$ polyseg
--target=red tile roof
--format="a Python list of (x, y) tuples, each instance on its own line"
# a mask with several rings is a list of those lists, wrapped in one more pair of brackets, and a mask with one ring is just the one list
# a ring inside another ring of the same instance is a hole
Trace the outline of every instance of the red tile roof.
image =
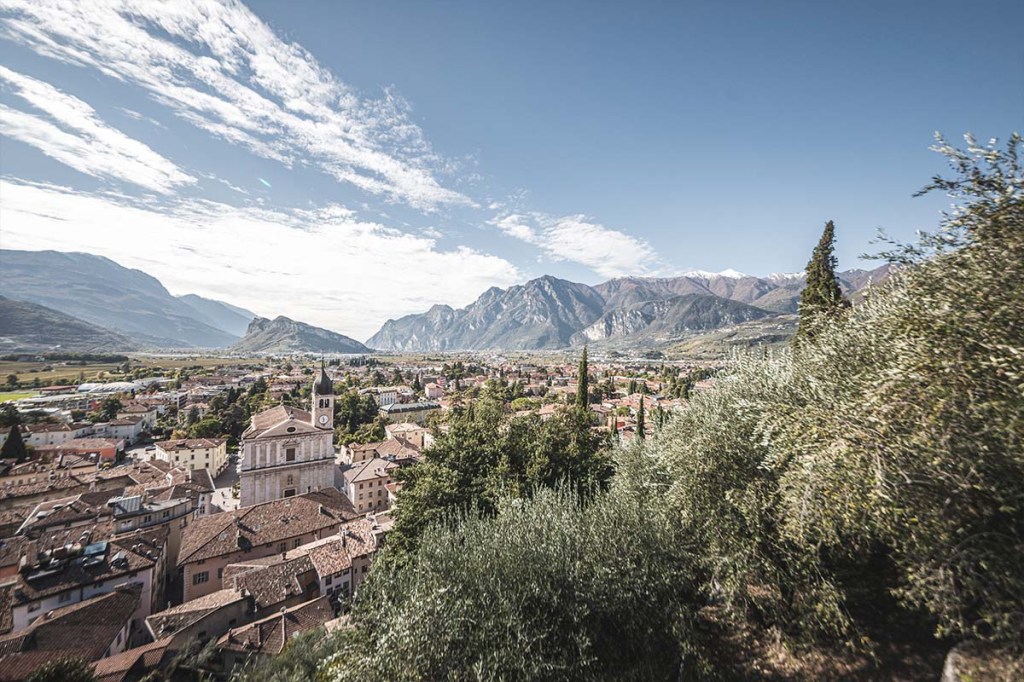
[(269, 543), (276, 543), (313, 532), (330, 530), (333, 534), (343, 522), (354, 519), (357, 515), (350, 501), (336, 489), (327, 488), (320, 491), (272, 501), (231, 511), (198, 518), (184, 530), (178, 565), (230, 554), (248, 547), (255, 547)]

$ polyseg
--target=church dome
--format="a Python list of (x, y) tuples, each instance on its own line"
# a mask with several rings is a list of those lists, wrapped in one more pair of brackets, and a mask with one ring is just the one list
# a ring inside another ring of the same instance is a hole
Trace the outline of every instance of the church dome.
[(334, 391), (332, 382), (326, 373), (325, 367), (322, 364), (320, 377), (315, 382), (313, 386), (313, 390), (316, 395), (333, 395)]

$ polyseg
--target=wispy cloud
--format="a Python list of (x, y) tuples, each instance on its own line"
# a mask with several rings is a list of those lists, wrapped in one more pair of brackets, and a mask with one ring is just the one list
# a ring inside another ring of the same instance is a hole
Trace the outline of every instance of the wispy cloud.
[(48, 118), (0, 104), (0, 132), (37, 148), (49, 157), (90, 176), (102, 178), (113, 178), (163, 193), (171, 192), (177, 186), (194, 183), (196, 179), (143, 143), (128, 136), (103, 122), (89, 104), (44, 82), (0, 66), (0, 83), (37, 110), (46, 114)]
[(288, 165), (305, 164), (317, 167), (339, 181), (352, 184), (369, 193), (429, 211), (446, 204), (474, 205), (469, 197), (443, 186), (437, 177), (449, 164), (431, 149), (401, 96), (387, 90), (380, 98), (367, 98), (338, 80), (301, 46), (281, 39), (242, 3), (189, 0), (174, 2), (95, 0), (83, 3), (54, 0), (5, 0), (0, 15), (0, 34), (60, 62), (93, 68), (117, 80), (143, 87), (154, 100), (170, 108), (179, 117), (212, 134), (259, 155)]
[(555, 217), (536, 212), (507, 214), (493, 219), (490, 223), (509, 236), (537, 246), (551, 259), (575, 262), (586, 266), (605, 277), (654, 274), (660, 267), (659, 259), (653, 249), (646, 241), (604, 226), (583, 215)]
[(434, 239), (412, 235), (372, 222), (360, 221), (349, 208), (333, 204), (312, 209), (274, 210), (253, 207), (241, 208), (204, 200), (142, 201), (112, 194), (82, 193), (69, 188), (8, 178), (0, 181), (0, 214), (4, 248), (39, 250), (59, 244), (61, 249), (99, 254), (157, 277), (175, 294), (196, 293), (247, 307), (266, 317), (281, 314), (366, 339), (389, 317), (420, 311), (439, 301), (463, 307), (489, 286), (506, 287), (523, 279), (516, 267), (502, 258), (463, 246), (448, 250), (439, 249)]

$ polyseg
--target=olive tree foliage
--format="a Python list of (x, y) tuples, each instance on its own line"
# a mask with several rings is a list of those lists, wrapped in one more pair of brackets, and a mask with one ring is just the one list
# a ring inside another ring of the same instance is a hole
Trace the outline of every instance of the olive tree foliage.
[(680, 643), (691, 642), (697, 596), (692, 587), (688, 545), (663, 514), (628, 491), (612, 490), (586, 505), (575, 492), (544, 489), (531, 498), (503, 497), (496, 516), (473, 515), (430, 527), (413, 555), (415, 569), (383, 557), (362, 587), (352, 614), (353, 629), (333, 643), (336, 651), (320, 672), (330, 680), (540, 680), (663, 679), (676, 675), (687, 651)]
[(1024, 642), (1024, 457), (1024, 186), (1019, 160), (1022, 140), (1015, 135), (1004, 149), (969, 141), (966, 152), (939, 143), (954, 164), (955, 179), (936, 178), (929, 187), (949, 192), (962, 202), (935, 235), (925, 235), (917, 246), (896, 248), (889, 256), (905, 266), (849, 314), (819, 329), (813, 340), (770, 358), (745, 358), (717, 390), (694, 397), (687, 410), (668, 425), (652, 445), (671, 473), (671, 498), (686, 532), (708, 549), (698, 560), (712, 592), (718, 592), (735, 614), (797, 634), (857, 638), (849, 607), (853, 595), (841, 574), (880, 551), (896, 568), (895, 591), (907, 607), (928, 609), (942, 634), (1012, 643)]
[(605, 437), (592, 431), (589, 414), (584, 410), (567, 405), (545, 422), (535, 415), (511, 416), (504, 403), (486, 394), (469, 406), (452, 410), (434, 442), (424, 453), (424, 461), (397, 473), (404, 486), (399, 495), (395, 526), (389, 537), (389, 544), (404, 551), (413, 549), (425, 529), (441, 519), (471, 510), (489, 514), (496, 512), (498, 499), (505, 495), (528, 496), (538, 488), (572, 485), (584, 497), (604, 487), (613, 472)]

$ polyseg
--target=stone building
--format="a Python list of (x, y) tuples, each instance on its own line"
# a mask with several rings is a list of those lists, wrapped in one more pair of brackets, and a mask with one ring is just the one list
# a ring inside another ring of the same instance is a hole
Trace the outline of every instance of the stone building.
[(311, 413), (282, 404), (253, 416), (250, 425), (242, 436), (242, 456), (240, 478), (240, 505), (244, 507), (315, 491), (334, 485), (335, 455), (333, 445), (334, 396), (332, 383), (326, 373), (325, 367), (321, 367), (321, 374), (313, 384)]

